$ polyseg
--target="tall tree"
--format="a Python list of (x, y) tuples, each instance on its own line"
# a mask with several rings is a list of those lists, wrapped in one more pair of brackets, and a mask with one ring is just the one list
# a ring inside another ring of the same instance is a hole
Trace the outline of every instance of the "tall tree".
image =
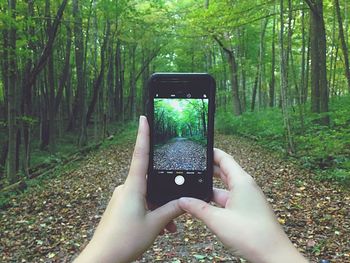
[(17, 174), (16, 165), (16, 147), (17, 115), (17, 107), (18, 103), (16, 93), (17, 95), (17, 75), (16, 52), (16, 23), (15, 25), (16, 17), (16, 0), (8, 0), (8, 11), (10, 16), (12, 20), (9, 27), (8, 32), (8, 119), (7, 117), (8, 125), (8, 172), (7, 176), (10, 183), (16, 182), (18, 178)]
[(288, 151), (290, 153), (295, 153), (295, 148), (292, 135), (291, 129), (290, 118), (288, 110), (287, 94), (288, 82), (288, 71), (287, 66), (288, 58), (288, 50), (286, 50), (284, 43), (284, 0), (281, 0), (280, 3), (280, 54), (281, 76), (281, 91), (282, 109), (284, 125), (285, 132)]
[[(48, 73), (48, 82), (49, 86), (48, 93), (49, 94), (47, 102), (48, 116), (48, 121), (44, 122), (49, 126), (46, 132), (48, 137), (48, 142), (50, 151), (53, 152), (55, 151), (55, 130), (56, 132), (55, 125), (55, 89), (56, 79), (54, 65), (54, 53), (52, 48), (49, 53), (47, 73)], [(52, 30), (51, 19), (51, 11), (50, 0), (46, 0), (45, 8), (45, 12), (47, 27), (47, 35), (50, 35), (50, 31)]]
[(342, 50), (344, 59), (344, 70), (345, 76), (347, 80), (348, 88), (350, 94), (350, 73), (349, 58), (348, 49), (345, 37), (343, 26), (342, 18), (340, 10), (339, 0), (334, 0), (334, 4), (336, 9), (338, 24), (339, 32), (339, 36), (341, 43)]
[(110, 23), (107, 19), (106, 27), (107, 27), (104, 37), (103, 44), (101, 48), (101, 55), (100, 53), (101, 60), (101, 64), (99, 73), (93, 84), (93, 94), (92, 99), (88, 108), (88, 110), (86, 120), (88, 124), (90, 120), (96, 104), (101, 85), (105, 70), (105, 65), (106, 55), (105, 55), (108, 42), (108, 40), (110, 33)]
[[(310, 44), (311, 62), (311, 110), (316, 113), (321, 113), (328, 112), (329, 93), (328, 89), (326, 65), (326, 35), (324, 19), (323, 14), (323, 0), (305, 0), (310, 9), (310, 38), (311, 46)], [(321, 119), (322, 124), (328, 124), (330, 119), (326, 116)]]
[[(274, 107), (275, 103), (275, 61), (276, 63), (275, 54), (275, 44), (276, 24), (276, 17), (273, 17), (272, 35), (271, 50), (271, 77), (269, 85), (269, 105), (270, 107)], [(276, 2), (274, 5), (274, 13), (276, 10)]]
[(214, 38), (219, 45), (223, 50), (226, 53), (231, 72), (231, 88), (233, 103), (233, 113), (237, 116), (242, 114), (242, 109), (239, 95), (238, 76), (238, 67), (234, 50), (231, 49), (226, 47), (223, 43), (218, 37), (214, 37)]
[(79, 0), (73, 0), (73, 7), (74, 27), (74, 32), (75, 54), (76, 69), (77, 85), (77, 92), (76, 107), (77, 111), (76, 112), (79, 117), (80, 132), (79, 139), (79, 143), (78, 143), (80, 147), (86, 145), (87, 141), (87, 135), (86, 104), (86, 87), (83, 67), (84, 63), (84, 40), (82, 20), (82, 15)]

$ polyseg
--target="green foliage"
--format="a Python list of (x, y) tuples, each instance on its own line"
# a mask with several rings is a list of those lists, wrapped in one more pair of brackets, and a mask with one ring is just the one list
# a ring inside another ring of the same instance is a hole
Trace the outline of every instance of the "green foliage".
[(38, 123), (38, 119), (32, 116), (29, 116), (23, 115), (19, 117), (16, 119), (24, 124), (29, 125), (31, 126), (34, 125)]
[(280, 110), (275, 108), (257, 112), (247, 112), (240, 116), (234, 116), (230, 113), (220, 110), (218, 112), (216, 122), (216, 129), (220, 132), (231, 134), (236, 134), (256, 140), (263, 144), (268, 146), (272, 149), (282, 150), (284, 145), (283, 139), (284, 137), (284, 132), (283, 128), (282, 115)]
[(107, 148), (113, 145), (118, 145), (126, 143), (126, 142), (134, 140), (136, 136), (136, 132), (138, 127), (136, 122), (132, 122), (132, 121), (122, 125), (122, 126), (115, 135), (111, 138), (103, 141), (101, 148)]
[[(350, 110), (350, 96), (331, 99), (329, 115), (332, 121), (330, 126), (323, 126), (316, 123), (320, 116), (307, 111), (304, 117), (305, 124), (304, 131), (302, 131), (299, 114), (291, 108), (290, 111), (292, 118), (293, 139), (296, 145), (296, 153), (295, 157), (299, 159), (302, 165), (315, 171), (320, 179), (333, 180), (345, 183), (350, 182)], [(237, 117), (229, 113), (219, 110), (216, 122), (216, 129), (220, 132), (231, 134), (238, 134), (255, 140), (272, 150), (276, 150), (285, 153), (285, 139), (281, 109), (273, 108), (275, 109), (267, 109), (257, 112), (249, 112)]]
[(207, 117), (208, 107), (208, 99), (155, 99), (154, 104), (154, 111), (155, 133), (156, 143), (163, 143), (169, 139), (176, 137), (191, 138), (195, 140), (205, 140), (207, 129), (207, 125), (208, 121)]

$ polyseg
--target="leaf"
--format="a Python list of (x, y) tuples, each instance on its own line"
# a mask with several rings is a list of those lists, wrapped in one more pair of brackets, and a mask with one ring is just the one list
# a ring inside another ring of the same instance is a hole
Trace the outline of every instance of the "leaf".
[(279, 217), (278, 220), (279, 223), (283, 225), (285, 224), (285, 219)]
[(207, 256), (206, 255), (194, 254), (193, 256), (198, 260), (202, 260), (206, 258)]
[(54, 253), (49, 253), (48, 256), (49, 260), (50, 259), (56, 256), (56, 254)]

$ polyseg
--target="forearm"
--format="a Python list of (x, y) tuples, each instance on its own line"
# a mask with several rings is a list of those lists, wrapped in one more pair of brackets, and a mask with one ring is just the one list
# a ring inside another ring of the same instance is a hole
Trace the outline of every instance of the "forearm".
[(270, 246), (263, 251), (255, 252), (257, 253), (252, 253), (253, 257), (248, 260), (254, 263), (281, 263), (279, 262), (288, 263), (305, 263), (309, 262), (295, 247), (288, 238), (286, 235), (284, 239), (275, 243), (274, 245)]

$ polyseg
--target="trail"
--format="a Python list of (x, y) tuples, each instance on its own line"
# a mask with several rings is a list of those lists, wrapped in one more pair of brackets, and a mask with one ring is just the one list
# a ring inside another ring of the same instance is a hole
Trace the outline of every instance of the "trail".
[[(42, 187), (30, 189), (25, 195), (18, 196), (12, 200), (10, 208), (1, 212), (0, 245), (0, 262), (70, 262), (88, 242), (105, 208), (114, 188), (126, 179), (134, 142), (130, 140), (122, 144), (105, 149), (90, 155), (76, 167), (71, 168), (69, 172), (62, 173), (59, 177), (49, 179), (43, 183)], [(273, 153), (265, 150), (250, 141), (232, 136), (217, 135), (215, 139), (215, 146), (229, 152), (257, 180), (275, 211), (278, 219), (293, 242), (312, 262), (317, 262), (321, 259), (327, 259), (333, 262), (350, 262), (350, 246), (349, 242), (350, 232), (350, 192), (334, 184), (314, 180), (311, 172), (302, 169), (289, 161), (284, 161)], [(184, 215), (176, 220), (178, 232), (172, 235), (166, 234), (158, 238), (155, 243), (137, 262), (242, 262), (230, 254), (210, 232), (204, 225), (188, 216)], [(215, 180), (216, 185), (222, 185)]]
[(206, 170), (206, 147), (188, 139), (182, 138), (174, 138), (169, 142), (155, 149), (155, 155), (154, 159), (155, 163), (155, 169), (162, 170)]

